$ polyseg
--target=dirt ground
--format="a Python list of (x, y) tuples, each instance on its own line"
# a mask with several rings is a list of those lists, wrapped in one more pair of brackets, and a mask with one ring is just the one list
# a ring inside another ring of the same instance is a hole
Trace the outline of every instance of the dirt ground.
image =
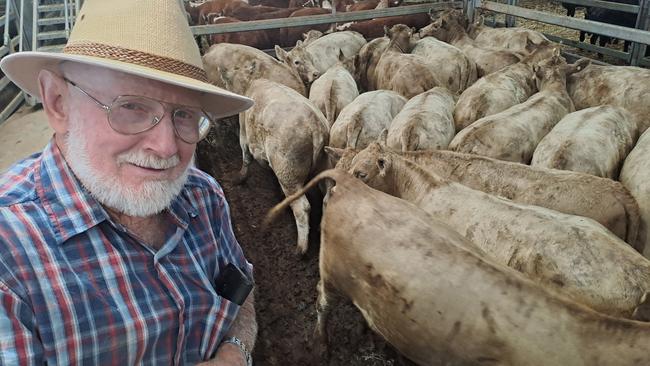
[(290, 210), (282, 214), (269, 232), (262, 232), (261, 224), (266, 212), (284, 197), (272, 172), (252, 163), (250, 178), (243, 186), (232, 185), (232, 179), (236, 176), (241, 165), (241, 151), (238, 144), (238, 124), (236, 119), (230, 119), (213, 128), (208, 137), (199, 144), (197, 162), (200, 168), (214, 176), (221, 183), (230, 204), (235, 233), (248, 259), (255, 265), (256, 295), (256, 308), (259, 327), (258, 341), (253, 354), (256, 365), (281, 365), (286, 366), (301, 365), (370, 365), (374, 366), (415, 365), (407, 360), (401, 361), (395, 351), (378, 336), (365, 328), (363, 318), (353, 305), (345, 304), (332, 311), (329, 329), (331, 333), (331, 357), (329, 362), (320, 363), (312, 357), (312, 335), (316, 320), (315, 304), (317, 295), (316, 286), (318, 279), (318, 226), (320, 211), (318, 198), (309, 197), (312, 204), (312, 232), (309, 253), (302, 260), (295, 252), (297, 234), (293, 217)]

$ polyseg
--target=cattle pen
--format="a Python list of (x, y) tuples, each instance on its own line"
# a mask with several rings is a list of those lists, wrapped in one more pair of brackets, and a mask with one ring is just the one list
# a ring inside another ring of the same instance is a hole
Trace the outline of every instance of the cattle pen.
[[(285, 197), (274, 173), (256, 164), (251, 164), (249, 180), (244, 184), (235, 184), (235, 178), (242, 164), (242, 154), (239, 143), (239, 122), (237, 116), (223, 119), (213, 126), (207, 138), (197, 145), (196, 164), (216, 179), (223, 188), (231, 210), (234, 232), (247, 257), (255, 266), (256, 291), (255, 296), (259, 333), (253, 356), (255, 365), (287, 366), (318, 365), (322, 362), (314, 358), (313, 333), (316, 322), (316, 290), (319, 277), (319, 220), (321, 216), (318, 193), (308, 198), (313, 203), (310, 220), (309, 251), (300, 259), (295, 253), (296, 226), (290, 210), (281, 214), (269, 230), (261, 229), (265, 213)], [(458, 1), (404, 0), (404, 6), (382, 9), (345, 12), (290, 18), (247, 21), (236, 23), (191, 26), (192, 33), (198, 37), (229, 33), (331, 24), (441, 11), (450, 8), (461, 9), (472, 20), (483, 13), (487, 25), (495, 27), (528, 27), (532, 24), (549, 25), (540, 27), (542, 33), (560, 46), (567, 60), (574, 61), (585, 56), (593, 58), (592, 63), (615, 64), (650, 67), (650, 57), (646, 56), (646, 45), (650, 44), (650, 0), (641, 0), (635, 5), (596, 0), (567, 0), (562, 3), (616, 10), (636, 15), (637, 20), (632, 28), (565, 16), (531, 7), (531, 3), (546, 5), (553, 3), (559, 8), (559, 1), (532, 0)], [(0, 56), (21, 50), (45, 50), (56, 52), (61, 48), (54, 39), (65, 40), (82, 0), (7, 0), (7, 14), (0, 25), (5, 24), (5, 44), (0, 49)], [(400, 355), (385, 339), (364, 326), (365, 321), (358, 309), (351, 303), (332, 309), (330, 343), (332, 351), (328, 365), (365, 366), (415, 366), (413, 362)], [(4, 76), (0, 81), (0, 89), (12, 95), (5, 107), (0, 96), (0, 125), (28, 97)], [(632, 42), (629, 51), (585, 42), (566, 34), (579, 31), (598, 34)], [(56, 31), (49, 31), (45, 29), (60, 20), (62, 25)], [(60, 12), (47, 19), (40, 16), (47, 10)], [(561, 34), (555, 33), (548, 28), (566, 30)], [(274, 49), (262, 49), (275, 57)], [(487, 357), (484, 364), (493, 364)], [(182, 4), (188, 0), (178, 0)]]

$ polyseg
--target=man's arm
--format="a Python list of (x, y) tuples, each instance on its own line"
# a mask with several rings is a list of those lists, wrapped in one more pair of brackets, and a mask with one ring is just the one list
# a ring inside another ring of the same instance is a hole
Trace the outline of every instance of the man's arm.
[(35, 319), (31, 308), (26, 304), (13, 292), (0, 281), (0, 365), (44, 365), (43, 348), (35, 333)]
[[(254, 289), (242, 305), (237, 316), (224, 338), (236, 337), (243, 343), (248, 351), (252, 353), (254, 347), (258, 329), (255, 313), (254, 304)], [(238, 345), (231, 343), (222, 343), (217, 350), (216, 356), (212, 360), (196, 365), (199, 366), (245, 366), (246, 364), (243, 354)]]

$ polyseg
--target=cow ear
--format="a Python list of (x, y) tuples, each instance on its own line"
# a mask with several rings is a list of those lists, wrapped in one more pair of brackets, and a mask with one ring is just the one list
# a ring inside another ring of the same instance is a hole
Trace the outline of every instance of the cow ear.
[(332, 163), (334, 167), (338, 162), (342, 156), (345, 151), (344, 149), (327, 146), (325, 146), (324, 149), (325, 152)]
[(411, 35), (412, 35), (416, 34), (417, 30), (415, 27), (411, 27), (410, 29), (411, 31)]
[(384, 25), (384, 35), (388, 37), (389, 39), (390, 37), (390, 30), (388, 26), (386, 25)]
[(390, 161), (382, 154), (381, 156), (377, 158), (376, 162), (380, 177), (385, 177), (390, 166)]
[(287, 52), (278, 45), (275, 45), (275, 49), (276, 57), (281, 61), (285, 63), (287, 63), (286, 60), (287, 56)]
[(303, 43), (302, 40), (298, 40), (296, 43), (295, 47), (299, 47), (302, 46)]
[(541, 79), (542, 78), (543, 78), (542, 70), (540, 66), (538, 65), (533, 65), (533, 72), (536, 77)]
[(553, 49), (553, 56), (555, 57), (559, 57), (561, 55), (560, 50), (560, 49), (556, 47), (556, 48)]
[(573, 64), (567, 66), (565, 74), (568, 75), (578, 72), (582, 70), (590, 64), (591, 60), (587, 58), (582, 58), (578, 60)]
[(382, 148), (387, 146), (387, 137), (388, 131), (387, 129), (383, 129), (380, 134), (377, 141)]

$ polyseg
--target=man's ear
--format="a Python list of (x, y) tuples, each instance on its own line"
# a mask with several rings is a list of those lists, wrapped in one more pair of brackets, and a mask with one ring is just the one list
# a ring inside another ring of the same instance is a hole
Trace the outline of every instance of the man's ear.
[(67, 84), (62, 78), (51, 71), (47, 70), (40, 70), (38, 77), (39, 89), (41, 97), (43, 108), (50, 125), (56, 134), (64, 135), (68, 129), (68, 113), (65, 102), (68, 97), (67, 90)]

